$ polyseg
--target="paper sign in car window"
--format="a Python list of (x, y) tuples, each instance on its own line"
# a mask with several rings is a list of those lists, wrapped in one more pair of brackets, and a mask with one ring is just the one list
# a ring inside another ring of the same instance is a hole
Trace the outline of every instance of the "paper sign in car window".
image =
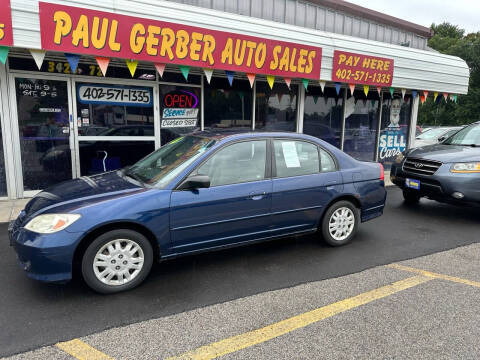
[(300, 163), (296, 147), (295, 142), (282, 142), (282, 146), (283, 154), (285, 162), (287, 168), (296, 168), (300, 167)]

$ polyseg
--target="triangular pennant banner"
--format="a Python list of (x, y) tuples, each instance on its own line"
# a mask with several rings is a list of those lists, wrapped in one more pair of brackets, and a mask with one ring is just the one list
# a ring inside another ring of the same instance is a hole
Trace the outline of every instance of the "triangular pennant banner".
[(376, 87), (379, 97), (381, 94), (382, 87), (381, 86), (378, 86)]
[(425, 99), (426, 97), (427, 99), (428, 95), (429, 92), (425, 90), (423, 92)]
[(403, 101), (405, 99), (406, 89), (401, 89), (402, 97)]
[(457, 95), (454, 95), (453, 98), (454, 102), (457, 103)]
[(438, 96), (438, 92), (434, 92), (434, 102), (435, 102)]
[(97, 63), (100, 68), (101, 71), (104, 77), (105, 76), (109, 65), (110, 59), (111, 58), (103, 57), (97, 57), (95, 58), (97, 62)]
[(161, 78), (163, 77), (164, 69), (165, 71), (166, 64), (162, 63), (154, 63), (154, 65)]
[(338, 95), (340, 94), (341, 84), (339, 83), (335, 83), (336, 94)]
[(251, 73), (248, 73), (246, 74), (251, 86), (252, 89), (254, 82), (255, 78), (255, 74)]
[(243, 99), (245, 95), (245, 92), (243, 91), (239, 91), (237, 92), (240, 98)]
[(416, 90), (412, 90), (412, 97), (414, 100), (417, 96), (417, 91)]
[(138, 65), (138, 61), (136, 60), (127, 60), (129, 59), (125, 60), (128, 68), (132, 77), (134, 77), (135, 72)]
[(267, 80), (267, 81), (271, 89), (273, 89), (274, 79), (275, 81), (275, 76), (269, 75), (266, 76)]
[(228, 81), (230, 85), (231, 87), (233, 83), (234, 73), (233, 71), (225, 71)]
[(450, 93), (449, 98), (452, 102), (454, 99), (454, 95), (452, 94), (451, 95)]
[(42, 50), (30, 49), (30, 52), (39, 70), (40, 70), (44, 60), (46, 53), (46, 51)]
[(313, 96), (313, 98), (314, 104), (317, 104), (319, 96)]
[(421, 95), (420, 98), (421, 103), (422, 105), (425, 101), (426, 97), (425, 95)]
[(446, 92), (444, 92), (443, 95), (445, 101), (447, 101), (448, 97), (448, 93)]
[(75, 73), (78, 66), (78, 64), (80, 60), (80, 55), (68, 53), (65, 53), (65, 56), (70, 66), (72, 74), (73, 73)]
[(309, 81), (310, 80), (302, 78), (302, 82), (305, 88), (305, 90), (307, 90)]
[(326, 81), (319, 81), (320, 86), (323, 94), (325, 86), (326, 85)]
[(369, 89), (369, 85), (364, 85), (363, 87), (365, 95), (366, 96), (368, 96)]
[(179, 65), (179, 68), (185, 79), (186, 80), (188, 81), (188, 76), (190, 68), (190, 66), (183, 65)]
[(0, 62), (4, 64), (5, 64), (9, 51), (9, 47), (4, 46), (0, 46)]
[(391, 98), (393, 98), (394, 94), (394, 89), (395, 88), (391, 87), (390, 86), (389, 91), (391, 95)]
[(291, 78), (284, 78), (284, 80), (288, 88), (290, 89), (291, 82)]
[(355, 84), (349, 84), (350, 95), (353, 95), (355, 88)]

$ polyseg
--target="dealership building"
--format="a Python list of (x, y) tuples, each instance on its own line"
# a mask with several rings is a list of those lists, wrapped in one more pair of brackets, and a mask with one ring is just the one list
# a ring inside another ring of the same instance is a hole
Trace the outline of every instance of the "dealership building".
[(182, 1), (122, 0), (51, 0), (0, 0), (0, 197), (13, 199), (33, 196), (37, 192), (61, 181), (128, 166), (171, 140), (196, 130), (247, 129), (254, 131), (293, 131), (321, 138), (360, 160), (382, 162), (387, 169), (397, 154), (407, 148), (415, 136), (418, 109), (427, 96), (439, 101), (453, 101), (468, 91), (469, 69), (463, 59), (438, 53), (426, 47), (431, 29), (342, 1), (326, 0), (186, 0)]

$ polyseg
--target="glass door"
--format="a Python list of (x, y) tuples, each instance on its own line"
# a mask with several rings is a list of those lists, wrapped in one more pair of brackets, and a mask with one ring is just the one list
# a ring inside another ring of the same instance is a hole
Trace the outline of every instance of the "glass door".
[(74, 110), (74, 128), (77, 134), (77, 170), (78, 176), (87, 176), (118, 169), (131, 165), (155, 150), (155, 144), (154, 97), (153, 86), (137, 83), (118, 81), (114, 84), (95, 79), (95, 82), (74, 81), (72, 89), (75, 93)]
[(14, 112), (17, 116), (18, 126), (18, 142), (20, 157), (17, 161), (17, 167), (21, 167), (22, 176), (20, 182), (20, 196), (28, 197), (39, 191), (62, 181), (70, 179), (75, 176), (74, 153), (73, 128), (69, 80), (61, 77), (50, 77), (46, 78), (29, 74), (25, 75), (12, 75), (13, 91), (16, 95)]

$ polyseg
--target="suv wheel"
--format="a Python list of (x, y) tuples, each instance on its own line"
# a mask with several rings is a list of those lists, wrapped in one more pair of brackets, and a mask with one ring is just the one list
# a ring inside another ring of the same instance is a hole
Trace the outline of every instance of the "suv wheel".
[(330, 206), (323, 217), (322, 224), (322, 232), (324, 240), (331, 246), (340, 246), (349, 242), (354, 236), (357, 230), (359, 222), (359, 210), (355, 205), (348, 201), (339, 201)]
[(150, 271), (153, 260), (153, 251), (150, 242), (140, 233), (130, 230), (123, 229), (110, 231), (99, 236), (89, 245), (82, 258), (82, 271), (83, 277), (88, 286), (97, 292), (105, 294), (114, 293), (131, 289), (139, 285), (146, 277)]

